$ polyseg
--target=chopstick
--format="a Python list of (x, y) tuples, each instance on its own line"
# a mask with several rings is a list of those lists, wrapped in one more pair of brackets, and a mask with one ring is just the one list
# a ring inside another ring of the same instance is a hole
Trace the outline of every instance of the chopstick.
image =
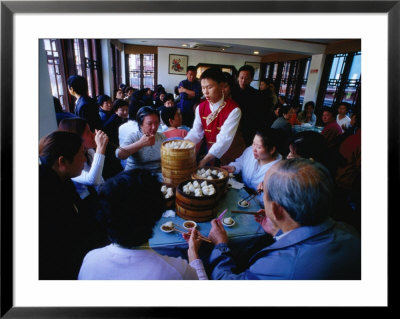
[(217, 219), (219, 222), (221, 220), (224, 215), (227, 211), (227, 209), (225, 209), (219, 216)]
[(265, 214), (261, 212), (245, 211), (238, 211), (232, 210), (231, 213), (241, 214), (245, 214), (260, 215), (265, 215)]
[[(173, 223), (173, 226), (175, 230), (183, 234), (187, 234), (189, 235), (189, 234), (186, 229), (185, 231), (184, 231), (178, 228), (182, 227)], [(212, 241), (206, 237), (202, 235), (199, 232), (199, 237), (200, 239), (209, 243), (212, 243)]]

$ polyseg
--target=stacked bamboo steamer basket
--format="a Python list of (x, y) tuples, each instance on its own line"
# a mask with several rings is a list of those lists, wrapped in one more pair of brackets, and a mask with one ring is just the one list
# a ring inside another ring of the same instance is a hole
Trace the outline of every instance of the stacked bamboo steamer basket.
[[(216, 203), (217, 203), (219, 196), (219, 190), (217, 189), (213, 195), (209, 196), (196, 197), (196, 196), (185, 194), (183, 191), (183, 186), (189, 182), (194, 182), (195, 180), (188, 180), (179, 184), (176, 190), (176, 211), (177, 215), (184, 219), (188, 220), (192, 220), (196, 222), (203, 222), (208, 221), (216, 217), (217, 211)], [(199, 184), (203, 182), (203, 180), (197, 180)]]
[[(183, 181), (191, 179), (191, 174), (195, 171), (197, 166), (196, 159), (196, 152), (195, 143), (187, 140), (171, 140), (163, 142), (161, 149), (161, 165), (163, 178), (165, 183), (171, 184), (176, 187)], [(190, 147), (186, 148), (172, 148), (165, 145), (172, 142), (181, 143), (185, 142)]]

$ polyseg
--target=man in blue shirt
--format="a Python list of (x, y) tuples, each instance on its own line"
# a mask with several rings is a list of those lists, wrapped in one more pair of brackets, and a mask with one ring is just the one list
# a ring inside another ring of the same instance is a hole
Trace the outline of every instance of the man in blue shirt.
[(184, 126), (192, 127), (195, 115), (195, 107), (199, 104), (202, 93), (201, 86), (200, 82), (196, 78), (196, 66), (188, 66), (187, 71), (187, 79), (180, 82), (178, 86), (178, 91), (180, 95), (180, 102), (176, 105), (180, 108), (182, 116), (182, 122)]
[[(255, 218), (267, 233), (273, 236), (274, 242), (259, 250), (248, 259), (246, 270), (239, 270), (228, 245), (228, 237), (223, 225), (215, 219), (211, 221), (212, 226), (209, 237), (215, 245), (209, 260), (212, 279), (237, 279), (328, 280), (334, 279), (341, 280), (361, 280), (361, 242), (358, 233), (348, 225), (336, 222), (330, 218), (333, 201), (333, 183), (326, 168), (318, 162), (302, 158), (295, 158), (280, 161), (269, 169), (264, 179), (264, 210), (259, 211), (264, 214)], [(193, 249), (189, 241), (189, 250)]]

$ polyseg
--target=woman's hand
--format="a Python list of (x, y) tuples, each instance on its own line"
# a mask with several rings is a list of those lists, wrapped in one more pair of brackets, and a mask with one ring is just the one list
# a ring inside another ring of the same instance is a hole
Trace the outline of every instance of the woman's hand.
[(208, 238), (216, 245), (220, 243), (227, 243), (228, 241), (228, 237), (226, 232), (221, 222), (215, 219), (214, 218), (211, 222), (211, 225), (212, 227), (209, 234)]
[(234, 166), (230, 166), (226, 165), (227, 166), (221, 166), (221, 168), (226, 170), (227, 171), (229, 172), (227, 173), (234, 173), (236, 169)]
[(257, 222), (261, 225), (265, 232), (273, 236), (277, 233), (279, 229), (277, 228), (270, 218), (268, 218), (265, 214), (265, 211), (262, 209), (257, 212), (262, 213), (264, 213), (262, 216), (262, 214), (256, 215), (254, 217), (256, 222)]
[(155, 144), (155, 135), (148, 135), (144, 134), (140, 139), (139, 141), (142, 147), (149, 146), (151, 146)]
[(106, 149), (109, 139), (108, 137), (103, 131), (99, 130), (95, 130), (95, 137), (96, 149), (96, 153), (103, 154), (104, 156)]

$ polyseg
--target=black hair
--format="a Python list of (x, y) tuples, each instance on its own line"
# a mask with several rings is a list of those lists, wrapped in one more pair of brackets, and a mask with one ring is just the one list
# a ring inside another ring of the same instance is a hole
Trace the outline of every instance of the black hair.
[(304, 105), (304, 109), (305, 111), (308, 106), (312, 106), (313, 109), (315, 109), (315, 103), (313, 101), (309, 101)]
[(255, 71), (254, 67), (253, 67), (250, 65), (243, 65), (243, 66), (239, 68), (238, 74), (240, 74), (241, 71), (247, 71), (249, 72), (252, 79), (254, 78)]
[(134, 92), (134, 88), (130, 86), (129, 86), (125, 88), (124, 92), (127, 93), (128, 93), (129, 90), (133, 90)]
[(275, 147), (276, 150), (275, 153), (279, 150), (283, 142), (282, 132), (278, 129), (270, 128), (263, 128), (258, 130), (257, 129), (256, 135), (260, 136), (261, 137), (264, 148), (268, 151)]
[(143, 123), (144, 119), (146, 116), (154, 114), (160, 119), (160, 116), (158, 111), (150, 106), (142, 106), (138, 111), (136, 115), (136, 120), (140, 128)]
[(187, 67), (187, 72), (191, 71), (196, 72), (197, 69), (196, 66), (191, 66), (193, 65)]
[(160, 112), (162, 121), (169, 127), (170, 127), (169, 119), (174, 119), (174, 118), (178, 109), (176, 106), (172, 106), (174, 107), (162, 107)]
[(173, 100), (174, 102), (174, 98), (173, 94), (169, 93), (167, 93), (164, 98), (164, 103), (169, 100)]
[(324, 107), (323, 109), (322, 107), (321, 114), (324, 114), (322, 113), (327, 112), (331, 113), (333, 117), (336, 115), (335, 112), (336, 114), (335, 110), (331, 107)]
[(99, 95), (97, 99), (97, 103), (100, 108), (102, 106), (104, 102), (111, 100), (111, 97), (107, 95)]
[(130, 248), (144, 244), (152, 237), (155, 224), (160, 219), (165, 208), (165, 200), (161, 190), (161, 184), (158, 180), (156, 175), (148, 171), (137, 169), (124, 171), (107, 180), (100, 189), (99, 193), (100, 209), (97, 215), (99, 220), (106, 228), (110, 241), (126, 248)]
[(175, 95), (179, 95), (179, 93), (178, 86), (175, 86), (174, 89), (174, 93)]
[(281, 105), (279, 111), (279, 116), (282, 116), (286, 114), (290, 111), (291, 107), (290, 105), (284, 104), (285, 105)]
[(263, 82), (267, 84), (268, 85), (273, 84), (273, 81), (271, 79), (267, 78), (264, 78), (259, 81), (262, 82)]
[(221, 82), (224, 82), (228, 84), (231, 90), (232, 91), (237, 88), (237, 86), (234, 78), (231, 74), (227, 72), (223, 72), (223, 74), (224, 80)]
[(298, 156), (309, 159), (315, 160), (324, 164), (326, 158), (325, 157), (327, 149), (327, 144), (326, 140), (320, 133), (313, 131), (302, 131), (295, 134), (292, 138), (289, 144), (292, 146)]
[(78, 152), (82, 145), (82, 141), (81, 137), (77, 134), (71, 132), (61, 131), (54, 131), (41, 139), (39, 143), (39, 155), (41, 164), (51, 168), (58, 158), (62, 156), (71, 163), (73, 161), (74, 157)]
[(77, 117), (73, 117), (75, 118), (65, 118), (60, 122), (58, 127), (60, 132), (61, 131), (65, 131), (75, 133), (79, 135), (80, 137), (84, 133), (85, 129), (88, 124), (87, 120), (83, 118)]
[(200, 80), (206, 79), (210, 79), (218, 83), (224, 82), (225, 80), (224, 74), (223, 73), (221, 69), (216, 67), (211, 67), (203, 72), (200, 77)]
[(346, 111), (349, 111), (350, 109), (350, 103), (346, 102), (340, 102), (339, 104), (338, 102), (337, 109), (342, 105), (346, 107)]
[(73, 89), (77, 94), (81, 96), (85, 96), (88, 95), (88, 87), (87, 80), (83, 77), (79, 75), (72, 75), (67, 79), (67, 83), (68, 87)]
[(129, 105), (128, 101), (121, 99), (116, 99), (113, 104), (112, 111), (115, 112), (120, 108), (124, 106), (130, 107), (129, 106)]

